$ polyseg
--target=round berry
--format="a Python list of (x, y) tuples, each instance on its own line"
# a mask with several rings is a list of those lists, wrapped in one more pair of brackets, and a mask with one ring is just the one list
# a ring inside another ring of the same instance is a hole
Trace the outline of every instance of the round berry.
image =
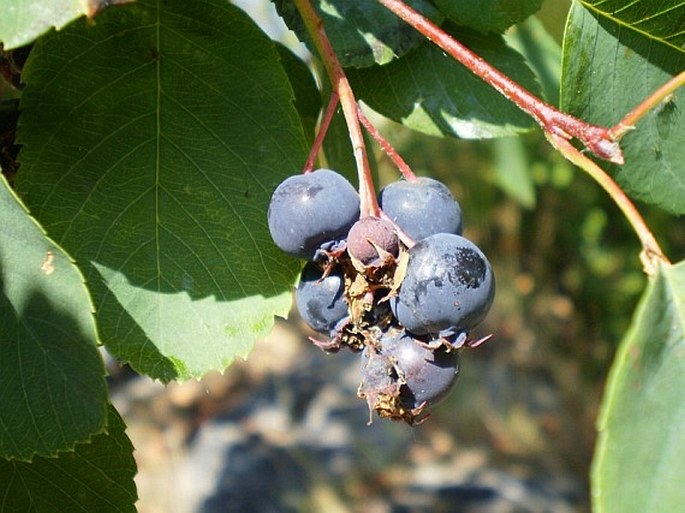
[(472, 329), (484, 319), (494, 299), (495, 281), (490, 263), (478, 247), (466, 238), (452, 234), (436, 234), (422, 240), (409, 249), (409, 260), (406, 271), (398, 296), (392, 300), (391, 305), (398, 322), (416, 336), (431, 333), (452, 334)]
[(427, 347), (403, 330), (392, 329), (380, 339), (381, 351), (392, 359), (403, 383), (400, 389), (400, 400), (405, 407), (411, 409), (421, 406), (424, 402), (430, 405), (436, 403), (445, 397), (451, 390), (457, 378), (459, 358), (457, 351), (448, 352), (441, 348), (433, 350)]
[(302, 319), (315, 331), (332, 336), (340, 325), (342, 321), (348, 318), (349, 314), (348, 305), (344, 297), (344, 277), (340, 270), (335, 268), (324, 278), (323, 271), (315, 264), (310, 262), (304, 268), (295, 293), (295, 303)]
[(380, 191), (379, 198), (379, 204), (383, 211), (415, 242), (434, 234), (443, 233), (462, 234), (462, 215), (460, 206), (446, 186), (437, 180), (425, 177), (420, 177), (415, 180), (399, 181), (389, 184)]
[(329, 169), (319, 169), (313, 172), (289, 177), (278, 186), (272, 196), (268, 212), (268, 225), (273, 240), (278, 247), (289, 255), (303, 259), (314, 260), (321, 249), (331, 249), (345, 238), (350, 228), (359, 217), (359, 196), (350, 182), (341, 175)]
[(377, 266), (382, 264), (388, 255), (396, 257), (399, 251), (399, 240), (394, 227), (390, 222), (374, 217), (364, 217), (355, 223), (350, 230), (347, 239), (347, 250), (350, 256), (356, 259), (366, 266)]

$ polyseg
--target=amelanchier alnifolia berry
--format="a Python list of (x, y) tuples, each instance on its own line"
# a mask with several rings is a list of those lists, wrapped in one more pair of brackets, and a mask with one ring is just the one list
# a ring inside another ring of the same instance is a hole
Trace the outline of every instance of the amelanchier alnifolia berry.
[(332, 337), (340, 325), (349, 315), (348, 306), (344, 294), (344, 276), (338, 267), (329, 271), (328, 275), (324, 276), (324, 272), (315, 264), (310, 262), (304, 267), (295, 295), (295, 303), (302, 319), (314, 330)]
[(462, 214), (460, 206), (446, 186), (437, 180), (425, 177), (420, 177), (415, 180), (402, 180), (389, 184), (380, 191), (378, 200), (381, 208), (409, 237), (416, 241), (437, 233), (449, 233), (461, 235), (462, 231)]
[(377, 266), (382, 264), (393, 257), (397, 257), (399, 250), (399, 239), (392, 223), (375, 217), (365, 217), (356, 222), (349, 231), (347, 242), (347, 250), (349, 255), (360, 262), (365, 266)]
[(491, 266), (488, 260), (478, 247), (466, 238), (452, 234), (438, 234), (427, 237), (416, 244), (409, 250), (409, 260), (398, 296), (392, 301), (393, 312), (399, 323), (415, 335), (447, 333), (453, 334), (472, 329), (484, 319), (493, 301), (495, 289), (495, 282)]
[(322, 168), (312, 172), (289, 177), (277, 187), (272, 196), (268, 212), (268, 223), (272, 239), (279, 248), (291, 256), (308, 260), (315, 259), (320, 249), (332, 249), (341, 241), (345, 239), (350, 228), (359, 218), (360, 199), (357, 192), (347, 179), (334, 171)]

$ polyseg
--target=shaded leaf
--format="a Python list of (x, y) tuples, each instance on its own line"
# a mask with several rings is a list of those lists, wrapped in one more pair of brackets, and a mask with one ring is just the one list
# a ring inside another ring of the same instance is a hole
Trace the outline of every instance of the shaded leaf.
[(662, 0), (657, 3), (650, 0), (633, 0), (629, 2), (622, 0), (581, 0), (582, 4), (602, 16), (610, 19), (619, 24), (641, 33), (660, 42), (668, 44), (685, 53), (685, 3), (681, 0)]
[(136, 465), (133, 456), (133, 447), (125, 432), (125, 425), (115, 409), (110, 405), (107, 420), (107, 432), (94, 436), (90, 443), (77, 444), (74, 451), (61, 453), (57, 458), (36, 457), (31, 463), (4, 460), (0, 458), (0, 495), (2, 499), (0, 511), (4, 513), (59, 513), (76, 511), (106, 513), (134, 513), (137, 496), (136, 487), (133, 479), (136, 473)]
[(245, 357), (256, 338), (268, 334), (275, 314), (286, 315), (291, 302), (291, 289), (299, 267), (281, 254), (270, 239), (266, 219), (268, 200), (277, 183), (301, 168), (307, 150), (301, 122), (293, 105), (293, 93), (274, 45), (243, 12), (222, 0), (157, 2), (148, 0), (105, 10), (94, 25), (79, 22), (38, 42), (26, 66), (19, 139), (23, 145), (18, 185), (40, 221), (85, 267), (95, 303), (101, 337), (111, 352), (140, 371), (162, 380), (183, 379), (226, 367), (236, 356)]
[(561, 75), (561, 60), (562, 52), (558, 43), (547, 31), (542, 23), (536, 17), (531, 17), (504, 35), (505, 40), (509, 46), (524, 56), (542, 87), (546, 101), (554, 105), (559, 105), (559, 94)]
[(432, 0), (442, 13), (459, 25), (469, 27), (484, 33), (492, 32), (501, 33), (511, 26), (523, 21), (539, 9), (543, 0)]
[(0, 177), (0, 215), (3, 225), (0, 235), (0, 457), (30, 460), (34, 455), (51, 456), (62, 450), (72, 448), (77, 441), (83, 441), (104, 428), (107, 396), (104, 366), (99, 352), (91, 302), (79, 271), (62, 249), (48, 239), (9, 188), (4, 178)]
[[(563, 108), (590, 122), (610, 126), (620, 121), (623, 116), (674, 75), (685, 69), (685, 55), (669, 46), (657, 42), (634, 31), (628, 30), (607, 18), (597, 17), (575, 2), (570, 12), (565, 34), (561, 100)], [(621, 142), (627, 164), (622, 167), (611, 166), (619, 184), (633, 197), (659, 206), (673, 213), (685, 213), (685, 147), (682, 143), (682, 135), (685, 131), (685, 95), (677, 93), (654, 109), (637, 124), (636, 129), (628, 133)]]
[(599, 434), (592, 475), (594, 509), (599, 513), (633, 513), (679, 511), (685, 503), (685, 488), (682, 480), (685, 473), (685, 438), (682, 433), (685, 422), (685, 405), (682, 394), (685, 384), (685, 262), (674, 266), (662, 265), (646, 291), (638, 306), (629, 331), (621, 344), (610, 374), (598, 424)]
[[(403, 57), (387, 65), (359, 70), (348, 70), (354, 90), (363, 101), (376, 111), (415, 130), (433, 135), (449, 135), (466, 139), (488, 138), (514, 134), (526, 131), (532, 127), (532, 120), (518, 108), (462, 65), (431, 44), (426, 43)], [(540, 89), (533, 74), (521, 56), (505, 44), (501, 36), (483, 36), (465, 29), (453, 29), (455, 37), (494, 66), (535, 92)]]
[(282, 44), (276, 43), (276, 47), (279, 53), (283, 67), (287, 75), (295, 95), (295, 100), (294, 104), (299, 114), (304, 130), (309, 142), (313, 141), (315, 128), (317, 123), (322, 106), (321, 96), (313, 76), (308, 66), (296, 55)]
[[(363, 67), (387, 63), (397, 56), (401, 56), (422, 42), (424, 37), (375, 0), (314, 0), (312, 3), (322, 20), (328, 37), (340, 61), (343, 66)], [(286, 23), (309, 48), (316, 55), (316, 49), (308, 34), (303, 21), (292, 0), (273, 0), (279, 13)], [(433, 5), (427, 0), (407, 0), (406, 3), (434, 21), (439, 22), (442, 18)]]

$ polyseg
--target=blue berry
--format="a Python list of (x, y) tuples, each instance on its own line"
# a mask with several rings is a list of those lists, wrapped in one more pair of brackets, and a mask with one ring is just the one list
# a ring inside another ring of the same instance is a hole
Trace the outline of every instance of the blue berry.
[(350, 256), (361, 262), (365, 266), (379, 266), (385, 263), (384, 258), (397, 257), (399, 250), (399, 240), (394, 226), (388, 221), (373, 217), (364, 217), (355, 223), (350, 230), (347, 239), (347, 250)]
[(421, 177), (415, 180), (394, 182), (381, 189), (379, 196), (379, 204), (382, 209), (405, 233), (416, 242), (436, 233), (449, 233), (461, 235), (462, 231), (462, 215), (460, 206), (446, 186), (437, 180), (425, 177)]
[(303, 320), (315, 331), (328, 335), (333, 336), (343, 320), (349, 316), (348, 305), (344, 297), (344, 278), (339, 269), (333, 269), (325, 278), (321, 269), (315, 264), (310, 262), (304, 268), (295, 293), (295, 300), (298, 311)]
[(436, 234), (422, 240), (409, 249), (409, 260), (406, 271), (398, 296), (392, 300), (391, 305), (398, 322), (414, 335), (435, 334), (440, 333), (446, 335), (469, 331), (484, 319), (494, 299), (495, 281), (490, 263), (478, 247), (466, 238), (452, 234)]
[(419, 408), (424, 402), (429, 405), (437, 403), (449, 393), (455, 383), (458, 371), (459, 358), (457, 351), (447, 352), (443, 349), (432, 350), (421, 343), (405, 331), (393, 329), (381, 338), (380, 343), (382, 353), (392, 359), (400, 377), (404, 381), (400, 389), (400, 399), (404, 407), (410, 409)]
[(295, 257), (314, 261), (320, 249), (332, 249), (347, 236), (348, 231), (359, 217), (359, 196), (350, 182), (341, 175), (329, 169), (320, 169), (309, 173), (289, 177), (278, 186), (272, 196), (268, 213), (268, 225), (273, 240), (278, 247), (286, 253)]

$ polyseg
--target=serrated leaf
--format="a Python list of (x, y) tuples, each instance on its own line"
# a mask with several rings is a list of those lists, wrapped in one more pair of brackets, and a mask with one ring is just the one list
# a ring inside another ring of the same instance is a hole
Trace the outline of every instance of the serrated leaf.
[(673, 266), (662, 264), (646, 290), (638, 306), (629, 331), (622, 342), (610, 373), (598, 423), (599, 435), (592, 472), (593, 504), (597, 513), (679, 512), (685, 502), (685, 488), (682, 483), (685, 472), (685, 438), (682, 433), (685, 423), (685, 404), (682, 393), (685, 386), (685, 262)]
[[(394, 57), (402, 55), (422, 42), (424, 37), (375, 0), (314, 0), (312, 3), (322, 20), (328, 37), (340, 61), (343, 66), (364, 67), (390, 62)], [(308, 34), (303, 21), (292, 0), (273, 0), (277, 10), (291, 30), (293, 30), (301, 41), (305, 42), (312, 52), (317, 52)], [(442, 16), (428, 0), (406, 0), (407, 4), (436, 22), (441, 22)]]
[(271, 192), (282, 179), (300, 170), (308, 152), (301, 124), (292, 102), (293, 93), (274, 45), (242, 11), (223, 1), (146, 1), (105, 10), (94, 24), (78, 23), (37, 43), (25, 68), (19, 139), (23, 145), (18, 185), (38, 218), (85, 268), (94, 299), (101, 337), (111, 352), (140, 371), (165, 381), (199, 376), (211, 369), (223, 369), (237, 356), (245, 356), (256, 337), (267, 334), (275, 315), (286, 315), (291, 302), (291, 289), (299, 267), (279, 252), (269, 237), (266, 214)]
[(49, 240), (13, 194), (4, 178), (0, 176), (0, 217), (4, 226), (0, 233), (0, 457), (30, 460), (34, 455), (51, 456), (100, 431), (105, 423), (106, 387), (104, 366), (97, 347), (97, 338), (91, 302), (79, 271), (61, 248)]
[(538, 10), (542, 4), (542, 0), (432, 0), (440, 11), (457, 24), (469, 27), (483, 33), (493, 32), (501, 33), (511, 26), (523, 21)]
[[(564, 43), (561, 98), (562, 108), (589, 122), (609, 126), (614, 124), (660, 86), (685, 68), (685, 54), (636, 32), (629, 30), (607, 18), (598, 17), (575, 2), (569, 14)], [(610, 168), (621, 186), (635, 198), (657, 205), (675, 214), (685, 213), (685, 147), (682, 143), (682, 136), (685, 132), (685, 95), (677, 91), (672, 97), (654, 109), (637, 124), (636, 129), (628, 133), (621, 142), (626, 162), (624, 166)]]
[[(359, 70), (348, 69), (348, 75), (355, 91), (362, 100), (376, 111), (415, 130), (433, 135), (448, 135), (466, 139), (489, 138), (515, 134), (529, 130), (532, 126), (531, 119), (491, 87), (432, 44), (426, 43), (405, 56), (387, 65)], [(501, 36), (482, 36), (470, 30), (453, 28), (452, 32), (457, 39), (493, 65), (534, 92), (539, 92), (539, 87), (533, 74), (521, 56), (505, 44)]]
[(28, 44), (53, 27), (59, 29), (68, 23), (89, 12), (89, 0), (54, 0), (47, 2), (40, 0), (3, 0), (0, 15), (0, 41), (7, 50)]
[(619, 24), (641, 33), (648, 37), (672, 46), (685, 53), (685, 3), (681, 0), (661, 0), (657, 3), (650, 0), (633, 0), (629, 2), (622, 0), (581, 0), (581, 4), (602, 16), (610, 19)]
[(120, 513), (135, 513), (137, 496), (136, 487), (133, 479), (136, 473), (136, 465), (133, 456), (133, 447), (125, 432), (125, 425), (115, 409), (110, 405), (107, 420), (107, 432), (95, 436), (90, 443), (78, 444), (74, 451), (61, 453), (57, 458), (36, 457), (31, 463), (0, 460), (0, 513), (54, 513), (77, 512)]

